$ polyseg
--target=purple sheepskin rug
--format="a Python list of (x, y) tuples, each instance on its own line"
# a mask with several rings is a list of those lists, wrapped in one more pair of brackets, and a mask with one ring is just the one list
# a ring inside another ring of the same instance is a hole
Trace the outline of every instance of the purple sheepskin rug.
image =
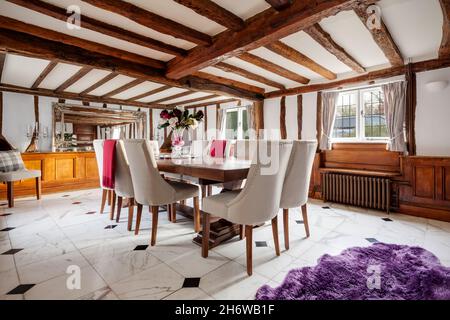
[(317, 266), (290, 270), (281, 286), (274, 288), (266, 285), (258, 289), (256, 296), (256, 300), (450, 300), (450, 268), (442, 266), (436, 256), (423, 248), (392, 244), (376, 243), (369, 247), (361, 247), (349, 248), (337, 256), (331, 256), (326, 254), (319, 258)]

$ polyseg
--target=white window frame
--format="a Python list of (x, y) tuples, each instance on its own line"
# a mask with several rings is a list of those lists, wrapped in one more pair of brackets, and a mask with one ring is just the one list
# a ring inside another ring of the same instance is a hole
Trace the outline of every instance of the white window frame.
[[(237, 135), (237, 140), (243, 140), (245, 139), (244, 135), (243, 126), (243, 111), (246, 111), (246, 107), (234, 107), (226, 109), (225, 120), (224, 118), (225, 123), (225, 127), (224, 125), (225, 130), (227, 130), (227, 114), (230, 112), (238, 112)], [(223, 133), (224, 137), (226, 138), (226, 132)]]
[(373, 91), (376, 89), (382, 89), (378, 86), (373, 86), (375, 87), (363, 88), (365, 89), (348, 90), (340, 92), (340, 94), (356, 94), (357, 107), (356, 114), (356, 137), (344, 138), (334, 138), (334, 127), (335, 123), (333, 123), (333, 129), (331, 141), (333, 143), (337, 143), (341, 142), (352, 143), (386, 143), (389, 141), (389, 137), (365, 137), (365, 117), (363, 105), (363, 96), (365, 92)]

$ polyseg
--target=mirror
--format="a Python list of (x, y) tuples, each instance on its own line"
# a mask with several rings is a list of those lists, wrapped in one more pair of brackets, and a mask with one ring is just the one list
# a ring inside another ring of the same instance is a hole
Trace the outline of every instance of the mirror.
[(89, 151), (93, 150), (93, 140), (98, 139), (144, 139), (147, 135), (147, 112), (124, 110), (119, 110), (55, 103), (53, 105), (53, 140), (52, 147), (53, 151)]

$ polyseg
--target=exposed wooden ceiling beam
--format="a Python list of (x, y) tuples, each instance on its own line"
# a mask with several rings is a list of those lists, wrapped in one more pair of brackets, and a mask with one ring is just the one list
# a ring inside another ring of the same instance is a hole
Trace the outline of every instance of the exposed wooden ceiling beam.
[(37, 78), (31, 87), (32, 89), (36, 89), (52, 70), (57, 66), (58, 62), (57, 60), (53, 60), (49, 62), (49, 63), (46, 67)]
[[(331, 82), (297, 87), (289, 89), (271, 92), (266, 94), (266, 98), (273, 98), (291, 95), (296, 95), (311, 92), (318, 92), (323, 90), (327, 90), (339, 88), (345, 86), (363, 83), (381, 79), (384, 79), (406, 74), (407, 70), (407, 65), (399, 66), (374, 71), (354, 77)], [(446, 57), (441, 59), (437, 59), (419, 62), (411, 64), (411, 68), (413, 72), (420, 72), (443, 68), (450, 67), (450, 57)]]
[(93, 84), (92, 85), (81, 92), (80, 95), (85, 95), (93, 91), (114, 78), (118, 76), (118, 73), (114, 72), (111, 72), (100, 80)]
[(440, 0), (441, 7), (443, 12), (443, 36), (439, 52), (439, 57), (443, 57), (450, 56), (450, 0)]
[(85, 66), (81, 68), (81, 69), (55, 89), (55, 92), (62, 92), (75, 83), (83, 77), (89, 72), (94, 69), (92, 68), (94, 67), (86, 66)]
[(39, 89), (34, 89), (11, 85), (5, 84), (0, 84), (0, 91), (14, 92), (19, 93), (42, 96), (55, 97), (64, 100), (73, 100), (89, 102), (103, 103), (134, 106), (148, 108), (166, 108), (167, 106), (163, 105), (134, 102), (116, 99), (97, 97), (99, 96), (86, 95), (82, 96), (76, 93), (64, 92), (56, 92), (52, 90), (37, 88)]
[(324, 67), (320, 65), (305, 55), (301, 53), (293, 48), (280, 41), (276, 41), (266, 46), (266, 48), (279, 55), (296, 63), (305, 67), (329, 80), (333, 80), (337, 78), (337, 75)]
[(280, 89), (285, 89), (285, 86), (275, 81), (273, 81), (267, 78), (250, 72), (246, 70), (224, 62), (220, 62), (217, 64), (213, 66), (226, 72), (233, 73), (254, 81), (265, 84), (272, 87)]
[(4, 16), (0, 16), (0, 26), (3, 28), (28, 34), (50, 40), (74, 46), (95, 52), (126, 60), (133, 62), (144, 64), (150, 67), (158, 69), (165, 69), (165, 64), (164, 62), (125, 51), (121, 50), (94, 42), (71, 36), (48, 29), (43, 28), (16, 20)]
[(245, 22), (241, 18), (220, 6), (214, 2), (210, 0), (173, 0), (191, 9), (197, 13), (229, 29), (234, 30), (241, 30), (245, 26)]
[(367, 22), (370, 15), (367, 11), (367, 5), (362, 4), (354, 7), (354, 11), (371, 34), (374, 40), (390, 62), (392, 66), (400, 66), (404, 65), (404, 60), (400, 51), (393, 39), (382, 19), (380, 23), (381, 29), (373, 28), (367, 28)]
[[(155, 50), (176, 56), (184, 56), (187, 52), (183, 49), (151, 38), (140, 34), (134, 33), (128, 30), (88, 17), (83, 12), (81, 27), (135, 44)], [(47, 15), (59, 20), (66, 22), (68, 18), (68, 15), (66, 9), (38, 0), (6, 0), (15, 4), (34, 11)]]
[(202, 101), (211, 99), (219, 97), (219, 95), (213, 94), (215, 95), (210, 95), (197, 98), (187, 100), (179, 101), (180, 102), (170, 104), (170, 106), (176, 107), (174, 106), (180, 106), (190, 104), (197, 102), (201, 102)]
[(47, 40), (47, 39), (5, 29), (0, 25), (0, 51), (7, 51), (42, 59), (51, 60), (57, 59), (63, 62), (84, 66), (91, 66), (98, 69), (112, 71), (135, 78), (139, 78), (158, 83), (188, 89), (194, 91), (209, 92), (217, 94), (234, 96), (254, 101), (264, 99), (263, 95), (240, 88), (213, 82), (193, 76), (189, 76), (177, 81), (166, 78), (163, 71), (145, 65), (124, 60), (90, 51), (74, 46), (70, 46), (60, 42)]
[(116, 95), (132, 88), (146, 81), (142, 79), (136, 79), (124, 85), (120, 86), (120, 87), (109, 92), (102, 96), (102, 98), (108, 98), (112, 97)]
[(294, 0), (264, 0), (268, 3), (275, 9), (279, 11), (287, 8), (292, 4)]
[(121, 15), (139, 24), (165, 34), (201, 45), (210, 45), (212, 41), (211, 37), (208, 35), (183, 25), (179, 23), (163, 17), (132, 4), (124, 1), (114, 0), (83, 0), (83, 1), (102, 9)]
[(326, 31), (325, 31), (318, 23), (314, 25), (304, 30), (304, 31), (323, 47), (332, 54), (339, 60), (356, 72), (363, 73), (367, 70), (359, 63), (349, 54), (345, 50), (345, 49), (338, 45)]
[[(0, 83), (1, 81), (1, 80), (3, 73), (4, 66), (6, 57), (6, 53), (0, 53)], [(0, 133), (1, 135), (1, 130)]]
[(155, 104), (159, 104), (164, 102), (169, 101), (176, 99), (194, 94), (194, 92), (188, 91), (184, 92), (183, 92), (166, 97), (149, 102), (150, 103)]
[(185, 109), (196, 108), (198, 108), (210, 106), (215, 106), (219, 105), (223, 103), (236, 102), (241, 100), (234, 98), (229, 98), (231, 99), (226, 99), (214, 101), (202, 103), (192, 105), (184, 106)]
[(169, 89), (172, 88), (169, 86), (161, 86), (161, 87), (154, 89), (151, 90), (144, 93), (140, 94), (128, 99), (130, 101), (135, 101), (158, 93)]
[(297, 74), (276, 64), (250, 53), (244, 53), (239, 56), (239, 59), (241, 59), (252, 64), (283, 77), (302, 84), (308, 84), (310, 80), (307, 78)]
[(263, 88), (255, 86), (235, 80), (230, 79), (203, 72), (200, 71), (193, 74), (196, 76), (200, 78), (209, 80), (213, 82), (219, 83), (236, 87), (257, 93), (264, 94), (265, 90)]
[(268, 9), (246, 21), (246, 27), (239, 31), (227, 30), (214, 37), (214, 43), (209, 46), (199, 46), (191, 50), (185, 58), (176, 58), (170, 61), (168, 65), (168, 69), (166, 74), (169, 78), (178, 79), (209, 66), (213, 65), (226, 59), (260, 47), (285, 37), (291, 34), (302, 30), (320, 21), (324, 18), (334, 15), (343, 10), (348, 10), (357, 2), (369, 2), (369, 0), (317, 0), (313, 1), (294, 1), (292, 5), (288, 8), (279, 12), (272, 8)]

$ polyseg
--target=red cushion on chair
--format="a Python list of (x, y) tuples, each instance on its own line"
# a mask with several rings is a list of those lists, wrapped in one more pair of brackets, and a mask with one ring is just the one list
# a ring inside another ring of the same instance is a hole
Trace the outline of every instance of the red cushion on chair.
[(225, 152), (227, 141), (225, 140), (213, 140), (211, 144), (210, 152), (210, 156), (213, 157), (220, 158), (224, 158), (225, 156)]
[(116, 140), (105, 140), (103, 150), (103, 177), (102, 175), (103, 185), (105, 188), (114, 189), (115, 185), (115, 156)]

